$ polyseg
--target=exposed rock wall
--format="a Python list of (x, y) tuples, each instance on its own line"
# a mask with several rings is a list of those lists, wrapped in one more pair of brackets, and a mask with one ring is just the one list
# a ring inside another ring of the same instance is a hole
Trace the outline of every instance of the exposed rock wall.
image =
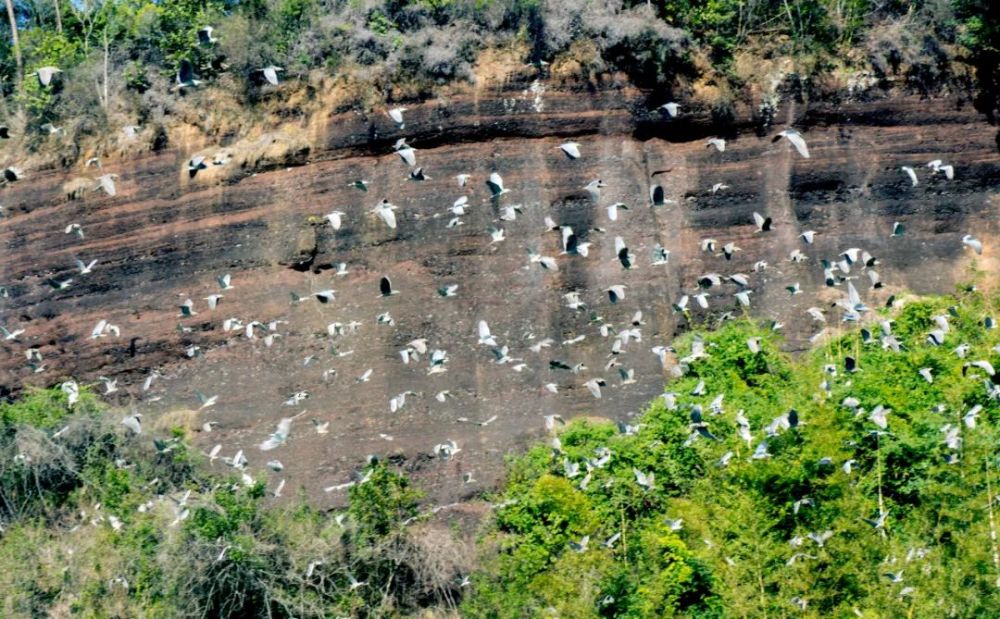
[[(860, 271), (856, 283), (870, 306), (902, 291), (945, 292), (970, 275), (971, 256), (959, 239), (971, 231), (987, 245), (977, 267), (995, 273), (999, 164), (992, 129), (974, 110), (953, 100), (904, 98), (837, 105), (786, 104), (777, 117), (802, 129), (813, 157), (802, 160), (787, 144), (758, 136), (752, 119), (738, 120), (723, 154), (703, 141), (717, 132), (708, 115), (693, 112), (669, 122), (644, 112), (643, 95), (633, 90), (572, 91), (522, 84), (497, 92), (409, 106), (404, 132), (383, 115), (339, 114), (310, 129), (313, 147), (289, 160), (296, 165), (236, 174), (223, 183), (185, 174), (189, 151), (176, 150), (104, 165), (119, 176), (117, 197), (92, 192), (68, 201), (63, 187), (81, 172), (36, 171), (2, 191), (6, 217), (0, 221), (0, 282), (10, 294), (0, 300), (3, 324), (26, 331), (18, 340), (1, 342), (0, 383), (6, 391), (101, 375), (119, 378), (118, 404), (134, 403), (148, 418), (191, 419), (177, 410), (198, 408), (194, 391), (220, 395), (218, 404), (195, 415), (196, 424), (216, 420), (220, 427), (196, 440), (205, 448), (221, 441), (226, 456), (243, 447), (255, 471), (273, 457), (283, 461), (290, 489), (301, 484), (321, 502), (339, 502), (343, 495), (319, 489), (345, 481), (367, 454), (401, 455), (440, 501), (463, 496), (495, 481), (505, 453), (543, 432), (543, 415), (596, 415), (625, 420), (662, 390), (665, 375), (650, 347), (667, 344), (685, 323), (670, 307), (704, 272), (745, 273), (752, 279), (751, 315), (784, 321), (792, 350), (820, 328), (804, 312), (810, 306), (826, 307), (844, 292), (824, 287), (818, 261), (855, 246), (877, 255), (885, 289), (872, 291)], [(635, 372), (636, 384), (621, 385), (615, 368), (605, 370), (612, 339), (597, 333), (602, 321), (623, 329), (640, 308), (643, 312), (642, 343), (631, 342), (616, 361)], [(545, 228), (546, 215), (593, 243), (590, 257), (560, 256), (558, 273), (528, 263), (526, 247), (559, 256), (560, 235)], [(507, 240), (492, 244), (486, 230), (499, 216), (483, 181), (496, 170), (511, 190), (499, 203), (524, 205), (516, 221), (503, 223)], [(397, 352), (416, 337), (449, 352), (448, 372), (428, 377), (426, 359), (405, 366)], [(221, 328), (226, 317), (279, 322), (272, 347)], [(525, 368), (496, 364), (488, 347), (477, 344), (476, 323), (482, 318)], [(256, 449), (281, 418), (305, 410), (286, 445), (266, 454)], [(390, 144), (407, 135), (430, 181), (413, 182)], [(675, 204), (650, 209), (647, 196), (652, 171), (667, 170), (657, 178)], [(731, 262), (698, 250), (703, 237), (741, 247)], [(368, 212), (384, 197), (400, 206), (394, 231)], [(738, 309), (729, 283), (710, 297), (711, 315)], [(615, 258), (614, 236), (624, 237), (639, 267), (626, 272)], [(462, 194), (472, 205), (460, 226), (449, 229), (447, 208)], [(231, 272), (233, 285), (213, 312), (202, 298), (219, 291), (215, 277)], [(289, 294), (336, 289), (336, 300), (324, 306), (310, 297), (292, 306)], [(453, 438), (463, 450), (449, 461), (429, 458), (433, 446)], [(940, 157), (955, 166), (955, 180), (929, 174), (925, 162)], [(102, 318), (120, 326), (122, 336), (90, 339), (91, 328)], [(759, 235), (751, 222), (753, 210), (774, 217), (774, 232)], [(582, 159), (570, 161), (556, 147), (569, 136), (581, 144)], [(668, 266), (649, 266), (650, 250), (657, 242), (672, 252)], [(346, 212), (341, 231), (313, 220), (334, 209)], [(46, 368), (35, 374), (24, 362), (27, 347), (39, 348)], [(591, 311), (566, 309), (562, 294), (578, 290)], [(595, 205), (582, 187), (598, 177), (609, 185)], [(362, 322), (356, 332), (330, 339), (327, 324)], [(577, 375), (547, 368), (551, 358), (588, 366)], [(611, 306), (603, 290), (614, 284), (626, 285), (626, 300)], [(72, 274), (74, 258), (100, 260), (90, 275)], [(387, 274), (401, 294), (380, 298), (377, 281)], [(605, 377), (604, 398), (594, 399), (582, 382)], [(630, 206), (612, 223), (604, 207), (619, 200)], [(139, 386), (153, 368), (164, 374), (146, 394)], [(389, 412), (390, 397), (412, 391), (401, 411)], [(189, 296), (198, 315), (179, 319), (178, 307)], [(436, 286), (459, 284), (456, 298), (439, 298)], [(331, 422), (329, 435), (315, 433), (308, 418)], [(282, 402), (298, 390), (311, 396), (297, 407)], [(71, 221), (83, 225), (85, 239), (62, 232)], [(557, 343), (537, 354), (527, 348), (546, 337)], [(889, 238), (893, 221), (905, 222), (907, 236)], [(902, 165), (916, 167), (921, 183), (913, 188)], [(810, 256), (806, 264), (787, 261), (794, 247)], [(74, 278), (65, 290), (53, 290), (45, 280)], [(370, 182), (367, 194), (347, 186), (361, 177)], [(807, 247), (797, 235), (815, 229), (816, 243)], [(459, 172), (473, 175), (464, 191), (453, 178)], [(798, 281), (805, 293), (791, 297), (783, 287)], [(390, 312), (395, 326), (375, 324), (381, 312)], [(441, 404), (433, 396), (444, 389), (456, 396)], [(750, 271), (758, 259), (771, 264), (762, 274)], [(184, 352), (194, 344), (204, 353), (192, 360)], [(347, 262), (349, 274), (334, 276), (338, 262)], [(560, 385), (558, 395), (543, 389), (549, 381)], [(336, 378), (324, 384), (322, 374), (336, 369)], [(838, 312), (829, 311), (831, 328), (837, 328)], [(355, 382), (370, 367), (370, 382)], [(710, 318), (695, 308), (696, 323)], [(713, 195), (715, 182), (730, 186)], [(561, 346), (581, 334), (585, 341)]]

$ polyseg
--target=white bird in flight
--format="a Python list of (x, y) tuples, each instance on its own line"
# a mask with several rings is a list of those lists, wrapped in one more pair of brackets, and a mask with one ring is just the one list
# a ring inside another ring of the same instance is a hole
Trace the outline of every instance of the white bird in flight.
[(806, 142), (798, 130), (791, 128), (787, 128), (775, 136), (772, 140), (772, 142), (776, 142), (782, 138), (786, 138), (795, 148), (803, 158), (810, 158), (810, 156)]
[(396, 229), (397, 225), (396, 217), (394, 211), (398, 209), (398, 207), (390, 203), (387, 199), (383, 199), (372, 211), (372, 213), (379, 217), (390, 229)]
[(580, 159), (581, 155), (579, 148), (579, 143), (573, 142), (566, 142), (557, 147), (571, 160)]

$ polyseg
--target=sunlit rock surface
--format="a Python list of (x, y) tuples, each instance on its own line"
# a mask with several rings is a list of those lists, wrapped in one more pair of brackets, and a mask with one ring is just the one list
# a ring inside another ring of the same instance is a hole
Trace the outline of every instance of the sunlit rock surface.
[[(0, 221), (2, 322), (26, 332), (16, 341), (1, 341), (0, 384), (7, 393), (70, 378), (93, 383), (101, 375), (119, 379), (119, 390), (107, 400), (144, 412), (147, 426), (219, 422), (213, 433), (194, 435), (200, 449), (221, 443), (224, 457), (244, 448), (252, 473), (287, 479), (286, 497), (301, 485), (320, 504), (340, 503), (344, 494), (322, 489), (347, 482), (370, 453), (401, 460), (438, 502), (459, 499), (491, 486), (502, 472), (503, 455), (542, 435), (545, 414), (628, 419), (661, 391), (667, 374), (650, 348), (668, 344), (688, 323), (670, 307), (706, 273), (746, 273), (752, 282), (750, 315), (784, 322), (790, 350), (801, 349), (820, 328), (804, 311), (813, 305), (827, 310), (829, 329), (840, 329), (840, 311), (830, 305), (846, 292), (824, 287), (820, 261), (855, 246), (875, 255), (885, 288), (873, 291), (860, 267), (851, 272), (865, 302), (877, 308), (893, 293), (950, 291), (977, 269), (996, 270), (999, 160), (993, 130), (970, 106), (948, 99), (900, 98), (859, 103), (785, 103), (767, 129), (744, 117), (723, 131), (703, 112), (687, 110), (673, 121), (646, 112), (645, 94), (630, 89), (562, 90), (528, 82), (489, 94), (409, 105), (403, 133), (383, 114), (332, 114), (283, 165), (214, 177), (211, 168), (188, 179), (187, 160), (195, 150), (177, 149), (128, 161), (106, 161), (104, 171), (120, 174), (117, 197), (91, 191), (68, 201), (63, 186), (85, 172), (34, 171), (2, 192), (6, 217)], [(417, 338), (448, 352), (447, 372), (428, 376), (429, 354), (404, 366), (398, 351)], [(710, 292), (708, 313), (691, 304), (694, 323), (713, 322), (723, 311), (741, 315), (729, 283)], [(642, 311), (641, 342), (632, 341), (612, 359), (613, 336), (601, 337), (600, 324), (626, 329), (637, 309)], [(589, 257), (561, 255), (561, 236), (544, 225), (546, 215), (592, 244)], [(405, 135), (430, 180), (413, 181), (391, 144)], [(257, 449), (283, 418), (300, 413), (285, 444), (267, 453)], [(812, 158), (803, 160), (786, 141), (770, 142), (788, 121), (807, 139)], [(265, 344), (266, 330), (224, 332), (224, 318), (277, 323), (271, 347)], [(500, 365), (476, 332), (482, 319), (515, 361)], [(501, 222), (507, 240), (492, 244), (486, 228), (496, 225), (500, 206), (522, 205), (516, 221)], [(731, 261), (699, 250), (705, 237), (741, 247)], [(395, 231), (370, 213), (383, 197), (399, 206)], [(493, 171), (501, 173), (510, 192), (491, 202), (484, 180)], [(470, 198), (462, 224), (448, 229), (451, 204), (462, 194)], [(615, 256), (614, 237), (621, 236), (637, 261), (627, 272)], [(528, 262), (528, 247), (558, 259), (557, 273)], [(650, 182), (662, 184), (672, 204), (650, 208)], [(983, 240), (987, 251), (975, 258), (959, 241), (968, 232)], [(89, 337), (102, 318), (120, 327), (121, 337)], [(433, 456), (433, 448), (450, 439), (462, 450), (448, 461)], [(650, 252), (657, 242), (670, 251), (669, 265), (650, 266)], [(582, 158), (570, 161), (557, 147), (568, 138), (581, 144)], [(934, 158), (955, 167), (951, 182), (925, 167)], [(45, 359), (42, 372), (27, 367), (25, 351), (34, 346)], [(756, 233), (753, 211), (774, 218), (773, 232)], [(609, 185), (595, 203), (582, 188), (596, 178)], [(563, 294), (578, 290), (588, 310), (567, 309)], [(608, 383), (598, 401), (582, 383), (598, 376)], [(91, 275), (73, 274), (76, 258), (99, 261)], [(361, 322), (356, 331), (330, 337), (328, 324)], [(612, 306), (604, 290), (625, 284), (626, 299)], [(321, 220), (333, 209), (345, 212), (339, 232)], [(548, 368), (551, 360), (587, 366), (577, 374)], [(216, 405), (198, 412), (197, 392), (220, 396)], [(635, 373), (635, 384), (622, 385), (612, 360)], [(729, 140), (724, 153), (706, 146), (705, 139), (721, 134)], [(399, 295), (380, 297), (381, 276), (389, 276)], [(610, 222), (605, 207), (620, 200), (630, 206)], [(182, 319), (178, 306), (190, 296), (197, 315)], [(336, 300), (322, 305), (310, 293), (335, 289)], [(441, 299), (435, 288), (457, 283), (457, 296)], [(410, 391), (401, 410), (390, 412), (390, 398)], [(215, 277), (231, 273), (233, 290), (220, 291)], [(145, 393), (141, 384), (154, 369), (163, 375)], [(894, 220), (906, 224), (906, 236), (889, 238)], [(72, 221), (82, 225), (86, 238), (62, 232)], [(209, 311), (204, 296), (224, 294), (217, 310)], [(556, 343), (536, 354), (528, 348), (547, 337)], [(921, 182), (913, 187), (902, 166), (914, 166)], [(310, 420), (330, 421), (328, 434), (318, 434)], [(796, 247), (810, 258), (802, 264), (788, 261)], [(370, 182), (367, 194), (348, 185), (360, 178)], [(283, 404), (296, 391), (309, 398), (292, 406)], [(286, 469), (272, 474), (264, 464), (279, 459)], [(784, 287), (797, 281), (804, 293), (791, 297)], [(806, 230), (817, 231), (813, 246), (798, 238)], [(73, 277), (64, 291), (45, 283)], [(759, 259), (771, 265), (763, 273), (751, 272)], [(441, 403), (434, 396), (445, 389), (454, 396)], [(347, 275), (334, 275), (339, 262), (347, 262)], [(395, 325), (375, 323), (387, 311)], [(454, 177), (471, 174), (465, 189)], [(730, 186), (712, 195), (716, 182)]]

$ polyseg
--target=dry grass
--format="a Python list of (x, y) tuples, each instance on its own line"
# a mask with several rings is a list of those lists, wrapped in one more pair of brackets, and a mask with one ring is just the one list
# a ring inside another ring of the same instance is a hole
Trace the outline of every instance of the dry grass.
[(711, 78), (702, 78), (692, 85), (692, 91), (690, 99), (693, 107), (701, 107), (714, 110), (723, 109), (731, 105), (735, 99), (735, 95), (727, 83), (723, 81), (717, 81)]
[(77, 200), (82, 198), (91, 190), (95, 187), (95, 180), (85, 177), (74, 177), (62, 185), (63, 194), (70, 200)]
[[(307, 131), (298, 126), (287, 125), (281, 129), (264, 133), (252, 138), (246, 138), (227, 147), (213, 146), (203, 148), (191, 154), (205, 156), (207, 168), (201, 170), (192, 178), (189, 173), (187, 159), (182, 165), (180, 171), (181, 183), (212, 184), (229, 180), (256, 171), (278, 167), (304, 164), (312, 147), (307, 135)], [(214, 165), (212, 161), (218, 158), (229, 160), (223, 165)]]
[(528, 69), (527, 62), (529, 51), (527, 44), (521, 40), (511, 45), (497, 48), (487, 48), (480, 53), (473, 68), (473, 73), (476, 90), (479, 90), (503, 86), (513, 76)]
[(794, 68), (794, 62), (792, 58), (787, 56), (781, 56), (769, 58), (761, 58), (758, 54), (743, 51), (735, 54), (732, 69), (735, 77), (750, 88), (750, 93), (756, 100), (773, 94), (777, 88)]
[(334, 113), (356, 107), (368, 110), (385, 105), (384, 93), (376, 80), (362, 72), (358, 66), (353, 69), (349, 68), (336, 77), (322, 83), (321, 108)]
[(174, 428), (181, 428), (188, 437), (200, 428), (201, 424), (198, 411), (191, 409), (181, 408), (183, 409), (173, 409), (158, 416), (150, 423), (152, 432), (157, 435), (169, 435)]
[(566, 52), (558, 55), (550, 65), (550, 72), (553, 78), (562, 83), (574, 82), (579, 80), (592, 81), (597, 73), (605, 69), (598, 46), (591, 39), (575, 40)]
[(434, 587), (443, 589), (453, 585), (464, 575), (469, 574), (475, 567), (475, 546), (455, 535), (441, 523), (427, 522), (408, 530), (410, 541), (417, 553), (415, 557), (418, 568), (417, 572), (423, 582)]

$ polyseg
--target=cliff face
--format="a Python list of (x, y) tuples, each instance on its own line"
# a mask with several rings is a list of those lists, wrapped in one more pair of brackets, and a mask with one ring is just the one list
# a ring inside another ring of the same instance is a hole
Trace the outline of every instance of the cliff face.
[[(970, 275), (971, 256), (959, 239), (971, 232), (987, 247), (975, 266), (994, 273), (999, 162), (992, 130), (972, 108), (953, 100), (905, 98), (835, 105), (785, 104), (776, 117), (802, 129), (812, 156), (803, 160), (785, 141), (771, 143), (781, 121), (759, 138), (750, 119), (738, 124), (722, 154), (704, 143), (719, 130), (707, 115), (693, 110), (669, 121), (646, 114), (643, 94), (627, 89), (571, 92), (525, 83), (497, 92), (409, 106), (402, 132), (385, 115), (338, 114), (309, 129), (311, 147), (288, 158), (290, 165), (210, 183), (211, 169), (190, 180), (185, 169), (191, 150), (177, 149), (128, 161), (106, 162), (104, 172), (119, 173), (117, 197), (91, 192), (69, 201), (63, 186), (79, 172), (36, 171), (3, 190), (0, 281), (10, 295), (0, 301), (5, 326), (26, 330), (17, 340), (1, 342), (0, 381), (5, 391), (103, 375), (120, 381), (112, 402), (136, 405), (146, 419), (192, 420), (196, 391), (219, 396), (217, 404), (194, 415), (195, 422), (218, 421), (217, 429), (196, 439), (206, 449), (220, 442), (227, 457), (243, 447), (254, 471), (278, 458), (290, 488), (302, 484), (319, 502), (340, 502), (342, 495), (319, 489), (346, 481), (369, 453), (401, 456), (437, 500), (460, 498), (494, 482), (504, 453), (544, 432), (544, 414), (592, 415), (626, 420), (663, 389), (665, 374), (650, 347), (668, 344), (687, 322), (670, 308), (705, 273), (747, 273), (752, 285), (750, 314), (783, 321), (793, 350), (821, 328), (804, 311), (813, 305), (827, 309), (845, 290), (824, 287), (819, 260), (856, 246), (877, 256), (884, 289), (872, 290), (858, 267), (851, 275), (868, 305), (878, 307), (893, 293), (947, 291)], [(616, 358), (622, 368), (635, 370), (636, 383), (623, 385), (616, 368), (606, 369), (613, 337), (601, 337), (599, 324), (627, 328), (636, 310), (643, 310), (642, 342), (630, 342)], [(418, 337), (448, 352), (447, 372), (428, 376), (428, 356), (404, 366), (398, 351)], [(273, 345), (221, 328), (227, 317), (277, 323)], [(695, 323), (738, 309), (732, 283), (710, 291), (708, 313), (692, 305)], [(592, 244), (590, 257), (560, 256), (560, 235), (544, 226), (546, 215)], [(390, 144), (406, 135), (430, 180), (413, 181)], [(266, 453), (256, 449), (281, 419), (304, 410), (285, 445)], [(477, 321), (484, 319), (515, 361), (501, 365), (477, 337)], [(500, 205), (523, 205), (516, 221), (502, 222), (507, 240), (493, 244), (485, 230), (496, 223)], [(383, 197), (399, 206), (395, 231), (369, 213)], [(741, 247), (731, 261), (698, 249), (704, 237)], [(650, 174), (670, 170), (655, 177), (675, 204), (649, 207)], [(448, 206), (465, 194), (471, 205), (459, 226), (448, 228)], [(623, 237), (638, 265), (627, 272), (615, 257), (614, 237)], [(484, 181), (495, 170), (511, 191), (493, 203)], [(528, 263), (526, 247), (558, 259), (556, 273)], [(431, 458), (432, 447), (452, 438), (462, 451), (449, 460)], [(120, 327), (121, 335), (91, 339), (91, 329), (102, 318)], [(931, 174), (925, 165), (939, 158), (955, 166), (955, 180)], [(774, 218), (774, 232), (759, 235), (751, 220), (754, 210)], [(568, 137), (581, 144), (582, 158), (570, 161), (557, 148)], [(667, 266), (650, 266), (650, 251), (657, 242), (671, 252)], [(340, 231), (312, 220), (334, 210), (345, 212)], [(38, 348), (46, 364), (37, 374), (24, 363), (27, 348)], [(598, 376), (608, 381), (601, 399), (595, 399), (582, 383)], [(589, 311), (565, 308), (564, 293), (578, 290)], [(361, 322), (356, 331), (330, 338), (327, 324)], [(596, 204), (582, 188), (596, 178), (608, 184)], [(89, 275), (72, 274), (75, 259), (100, 261)], [(605, 288), (624, 283), (626, 299), (610, 305)], [(578, 373), (548, 369), (552, 359), (588, 367)], [(382, 298), (377, 283), (387, 275), (400, 294)], [(321, 305), (308, 293), (333, 288), (337, 299)], [(180, 319), (178, 305), (192, 297), (198, 315)], [(630, 206), (610, 222), (605, 207), (619, 200)], [(389, 398), (410, 391), (402, 410), (390, 413)], [(153, 369), (163, 374), (146, 393), (139, 387)], [(234, 289), (220, 292), (215, 279), (230, 272)], [(457, 283), (455, 298), (440, 298), (435, 288)], [(314, 432), (310, 418), (331, 422), (328, 435)], [(63, 291), (48, 286), (46, 278), (74, 279)], [(906, 236), (889, 238), (893, 221), (906, 224)], [(204, 296), (223, 293), (218, 309), (209, 311)], [(310, 397), (293, 407), (282, 403), (300, 390)], [(74, 221), (83, 227), (85, 239), (62, 231)], [(547, 337), (556, 343), (536, 354), (528, 348)], [(914, 167), (921, 181), (914, 187), (900, 168)], [(362, 177), (370, 183), (367, 194), (347, 186)], [(802, 264), (788, 261), (796, 247), (810, 258)], [(818, 232), (812, 246), (798, 238), (806, 229)], [(460, 189), (454, 175), (470, 173), (469, 186)], [(791, 297), (784, 288), (796, 281), (804, 293)], [(840, 311), (829, 310), (829, 327), (836, 330)], [(382, 312), (389, 312), (395, 325), (376, 324)], [(750, 269), (760, 259), (771, 265), (761, 274)], [(453, 395), (442, 404), (433, 397), (445, 389)], [(348, 275), (334, 275), (339, 262), (347, 262)], [(200, 347), (201, 356), (187, 357), (189, 346)], [(371, 368), (369, 382), (355, 380)], [(304, 298), (293, 306), (290, 291)]]

